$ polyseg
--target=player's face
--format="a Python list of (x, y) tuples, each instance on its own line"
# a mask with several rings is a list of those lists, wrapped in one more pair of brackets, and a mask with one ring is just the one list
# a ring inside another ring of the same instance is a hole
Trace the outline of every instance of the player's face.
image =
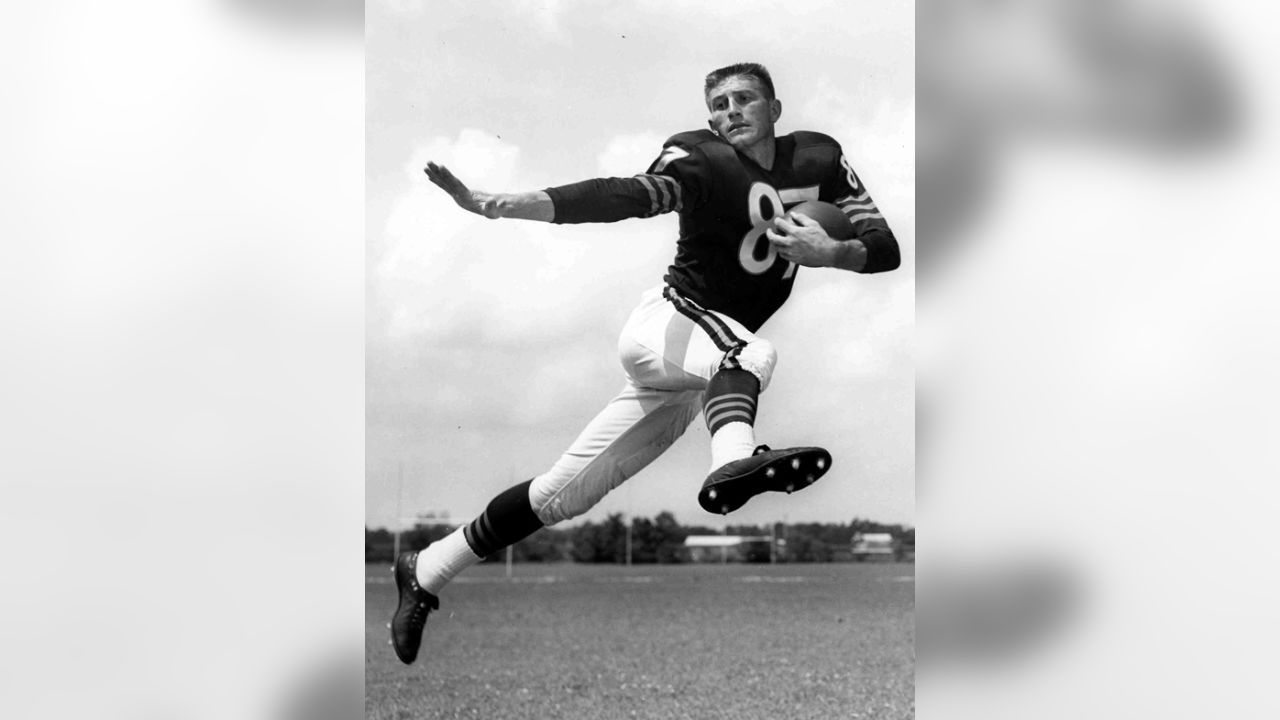
[(732, 76), (713, 88), (707, 95), (707, 102), (710, 113), (709, 124), (711, 129), (741, 152), (764, 142), (771, 142), (774, 138), (774, 125), (780, 114), (781, 106), (777, 100), (769, 100), (763, 89), (755, 78), (744, 76)]

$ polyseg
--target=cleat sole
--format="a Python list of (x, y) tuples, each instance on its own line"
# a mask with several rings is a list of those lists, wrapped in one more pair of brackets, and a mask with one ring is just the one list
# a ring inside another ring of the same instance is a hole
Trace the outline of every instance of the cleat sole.
[(812, 447), (760, 451), (751, 457), (729, 463), (709, 476), (698, 496), (699, 504), (708, 512), (715, 514), (726, 514), (738, 509), (754, 496), (766, 492), (784, 492), (789, 494), (813, 484), (825, 474), (831, 465), (831, 456), (825, 449)]

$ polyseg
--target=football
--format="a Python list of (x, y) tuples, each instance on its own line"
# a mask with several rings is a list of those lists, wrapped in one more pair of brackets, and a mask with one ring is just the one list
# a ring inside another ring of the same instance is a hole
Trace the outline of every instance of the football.
[(800, 214), (808, 217), (818, 222), (832, 239), (839, 240), (847, 240), (852, 238), (854, 233), (853, 225), (843, 211), (833, 203), (811, 200), (796, 204), (788, 211), (790, 215)]

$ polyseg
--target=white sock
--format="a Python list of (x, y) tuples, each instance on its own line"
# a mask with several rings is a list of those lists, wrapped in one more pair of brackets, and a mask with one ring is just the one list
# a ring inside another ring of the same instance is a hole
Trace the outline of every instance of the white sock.
[(729, 462), (751, 456), (756, 446), (753, 426), (747, 423), (740, 422), (730, 422), (722, 426), (712, 435), (711, 442), (712, 460), (710, 470), (714, 471)]
[(483, 558), (477, 556), (471, 549), (465, 538), (463, 528), (461, 526), (449, 535), (433, 543), (419, 553), (416, 565), (416, 576), (420, 585), (429, 592), (437, 595), (442, 588), (464, 569), (480, 562)]

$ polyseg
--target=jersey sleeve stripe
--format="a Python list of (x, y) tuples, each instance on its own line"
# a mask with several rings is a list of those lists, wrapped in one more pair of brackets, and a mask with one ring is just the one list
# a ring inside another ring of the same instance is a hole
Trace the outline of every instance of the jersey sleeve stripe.
[(658, 213), (659, 203), (658, 192), (649, 176), (643, 175), (639, 175), (635, 177), (647, 191), (650, 199), (650, 209), (648, 217)]
[(849, 218), (849, 222), (856, 224), (863, 222), (870, 222), (870, 220), (879, 220), (883, 225), (885, 216), (878, 213), (862, 213)]
[(853, 215), (849, 218), (852, 223), (856, 223), (863, 220), (879, 219), (883, 219), (883, 215), (878, 212), (866, 212)]
[(659, 203), (658, 212), (664, 213), (669, 212), (674, 202), (669, 186), (660, 176), (650, 176), (659, 194)]
[(844, 203), (837, 206), (848, 215), (854, 214), (861, 211), (876, 211), (877, 209), (876, 205), (872, 202), (869, 201), (865, 203)]
[(850, 195), (846, 195), (836, 199), (834, 202), (837, 204), (852, 203), (863, 203), (871, 201), (869, 194), (865, 191), (856, 196)]
[(670, 197), (670, 201), (665, 208), (666, 212), (674, 211), (678, 212), (683, 210), (681, 185), (674, 179), (666, 176), (658, 175), (655, 178), (658, 182), (660, 186), (666, 187)]
[(656, 214), (683, 210), (682, 191), (680, 184), (672, 178), (657, 174), (644, 174), (635, 176), (643, 182), (657, 194), (656, 204), (653, 211)]

